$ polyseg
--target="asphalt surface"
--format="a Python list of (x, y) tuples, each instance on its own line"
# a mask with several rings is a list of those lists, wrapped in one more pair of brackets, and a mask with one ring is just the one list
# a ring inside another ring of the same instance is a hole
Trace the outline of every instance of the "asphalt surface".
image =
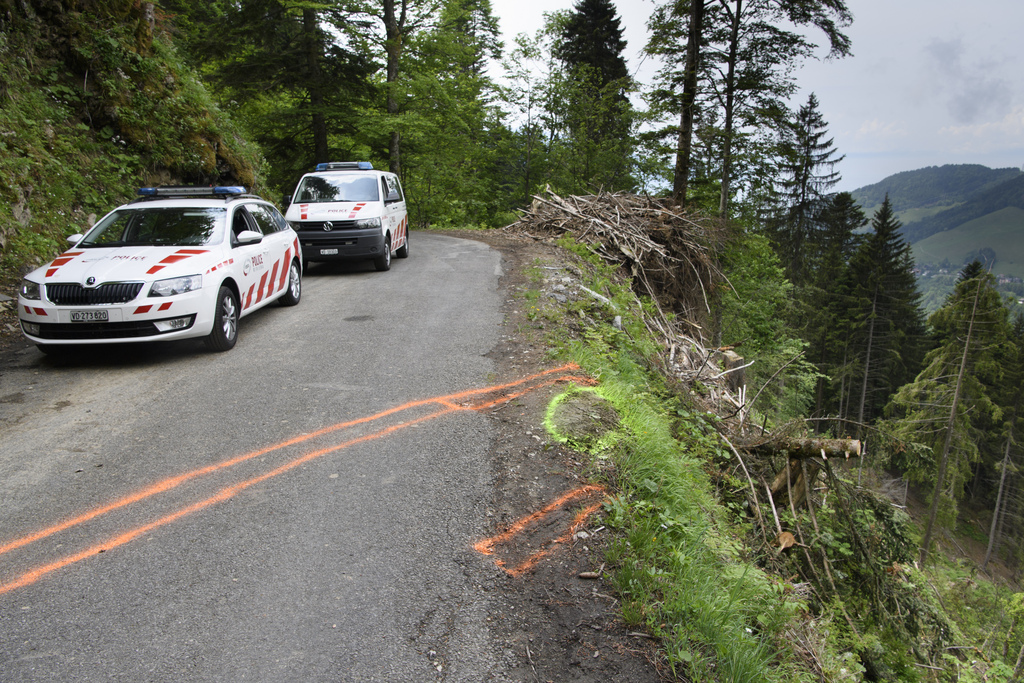
[(486, 534), (492, 426), (461, 397), (442, 402), (416, 402), (486, 387), (497, 379), (487, 354), (497, 343), (501, 319), (500, 255), (483, 243), (413, 232), (409, 259), (394, 259), (391, 272), (378, 273), (369, 265), (313, 264), (303, 281), (302, 301), (296, 308), (268, 307), (242, 320), (238, 345), (226, 354), (210, 353), (196, 341), (97, 350), (72, 361), (54, 361), (30, 346), (13, 354), (0, 371), (0, 681), (504, 681), (487, 625), (493, 606), (478, 582), (486, 564), (471, 547)]

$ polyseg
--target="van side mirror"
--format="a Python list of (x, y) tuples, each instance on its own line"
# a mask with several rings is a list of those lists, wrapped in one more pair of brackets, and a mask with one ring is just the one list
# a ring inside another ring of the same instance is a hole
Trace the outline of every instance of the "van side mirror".
[(385, 200), (385, 203), (391, 203), (396, 202), (401, 200), (401, 196), (397, 190), (390, 190)]
[(291, 194), (285, 194), (281, 200), (281, 204), (286, 210), (290, 206), (291, 202)]

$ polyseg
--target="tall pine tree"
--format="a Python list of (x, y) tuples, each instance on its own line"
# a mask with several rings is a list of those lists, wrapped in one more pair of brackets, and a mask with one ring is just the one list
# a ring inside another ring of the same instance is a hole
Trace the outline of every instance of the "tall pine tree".
[(928, 447), (931, 457), (906, 457), (900, 463), (913, 481), (930, 486), (932, 493), (920, 554), (922, 563), (926, 562), (936, 525), (949, 526), (955, 521), (958, 506), (980, 453), (979, 445), (997, 432), (1004, 411), (994, 399), (1005, 370), (999, 360), (1000, 348), (1005, 344), (1008, 330), (1008, 312), (996, 288), (994, 277), (975, 261), (962, 274), (945, 305), (928, 318), (940, 344), (926, 355), (924, 368), (911, 383), (906, 384), (894, 395), (890, 409), (895, 418), (896, 434)]
[(806, 104), (800, 108), (794, 121), (785, 129), (781, 143), (783, 154), (779, 169), (781, 174), (780, 191), (782, 203), (769, 225), (770, 234), (789, 277), (797, 286), (803, 285), (809, 277), (808, 254), (819, 241), (817, 217), (823, 209), (829, 192), (841, 179), (835, 167), (845, 156), (838, 156), (832, 138), (828, 137), (827, 124), (820, 112), (817, 97), (811, 92)]
[(851, 381), (848, 415), (860, 425), (880, 416), (893, 393), (917, 374), (924, 354), (926, 341), (924, 318), (913, 270), (914, 263), (910, 248), (899, 232), (901, 225), (895, 217), (888, 196), (871, 221), (873, 230), (851, 258), (841, 294), (849, 315), (842, 326), (846, 329), (853, 355), (859, 365)]
[(554, 183), (571, 191), (606, 189), (632, 189), (634, 185), (631, 162), (633, 153), (632, 134), (635, 114), (627, 96), (632, 84), (623, 54), (626, 46), (619, 18), (610, 0), (579, 0), (570, 14), (555, 19), (557, 35), (551, 54), (565, 67), (560, 79), (556, 78), (560, 115), (566, 154), (556, 156), (564, 173)]

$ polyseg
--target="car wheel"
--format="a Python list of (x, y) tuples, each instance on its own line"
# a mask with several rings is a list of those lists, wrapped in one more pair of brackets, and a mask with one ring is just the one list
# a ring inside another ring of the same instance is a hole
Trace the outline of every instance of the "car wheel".
[(382, 255), (374, 259), (374, 264), (377, 271), (389, 271), (391, 264), (391, 245), (390, 238), (386, 238)]
[(405, 240), (402, 246), (395, 251), (395, 257), (400, 258), (407, 258), (409, 255), (409, 235), (407, 230), (405, 237)]
[(206, 346), (212, 350), (219, 352), (230, 350), (236, 344), (238, 333), (239, 309), (237, 297), (229, 287), (221, 286), (218, 295), (214, 316), (214, 325), (212, 331), (204, 340)]
[(284, 293), (278, 300), (282, 306), (293, 306), (298, 304), (301, 296), (301, 275), (298, 262), (293, 260), (290, 265), (287, 288)]

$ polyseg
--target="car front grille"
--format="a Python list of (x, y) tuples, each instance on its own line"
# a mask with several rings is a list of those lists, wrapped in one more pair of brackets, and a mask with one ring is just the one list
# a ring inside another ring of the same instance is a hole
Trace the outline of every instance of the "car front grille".
[(130, 282), (126, 283), (107, 283), (94, 288), (86, 288), (77, 283), (61, 284), (49, 284), (45, 285), (46, 297), (54, 305), (71, 306), (80, 306), (110, 304), (121, 304), (133, 300), (139, 294), (144, 284), (140, 282)]
[(329, 232), (337, 230), (344, 230), (356, 228), (357, 220), (338, 220), (329, 222), (331, 226), (330, 230), (325, 229), (326, 222), (302, 222), (296, 224), (296, 230), (301, 233), (312, 231), (325, 232)]

